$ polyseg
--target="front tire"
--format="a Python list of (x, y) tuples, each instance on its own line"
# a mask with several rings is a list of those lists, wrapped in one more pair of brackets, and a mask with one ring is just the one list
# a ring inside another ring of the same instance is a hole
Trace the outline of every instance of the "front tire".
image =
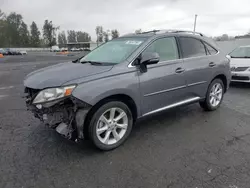
[(200, 102), (200, 105), (204, 110), (209, 111), (213, 111), (219, 108), (223, 100), (224, 95), (225, 91), (225, 87), (221, 79), (214, 79), (210, 84), (207, 91), (205, 100)]
[(112, 101), (104, 104), (95, 111), (90, 121), (89, 126), (89, 134), (90, 138), (95, 146), (100, 149), (103, 150), (111, 150), (118, 147), (119, 146), (125, 142), (131, 132), (133, 124), (133, 117), (131, 111), (125, 103), (118, 101)]

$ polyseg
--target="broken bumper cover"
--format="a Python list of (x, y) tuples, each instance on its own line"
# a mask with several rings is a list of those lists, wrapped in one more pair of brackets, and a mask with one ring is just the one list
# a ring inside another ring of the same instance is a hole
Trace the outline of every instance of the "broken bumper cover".
[(26, 103), (27, 109), (33, 113), (35, 117), (51, 128), (55, 129), (59, 133), (68, 139), (76, 141), (79, 139), (84, 139), (84, 125), (87, 114), (92, 106), (72, 96), (65, 98), (59, 99), (54, 101), (38, 104), (33, 104), (32, 102), (34, 98), (35, 94), (29, 92), (25, 92), (27, 93), (26, 99)]

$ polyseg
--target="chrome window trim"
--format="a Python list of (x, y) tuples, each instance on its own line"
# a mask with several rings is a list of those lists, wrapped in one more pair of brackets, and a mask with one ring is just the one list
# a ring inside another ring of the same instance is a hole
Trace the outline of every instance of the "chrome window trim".
[(178, 106), (193, 102), (199, 101), (201, 98), (199, 97), (195, 97), (191, 98), (175, 103), (172, 104), (158, 109), (152, 111), (147, 113), (143, 114), (143, 117), (149, 115), (160, 112), (164, 110), (170, 109)]
[[(203, 56), (190, 57), (186, 58), (182, 58), (171, 60), (163, 61), (158, 63), (164, 63), (162, 62), (166, 63), (170, 61), (171, 63), (171, 61), (182, 60), (186, 60), (200, 58), (202, 57), (213, 56), (220, 54), (220, 53), (219, 49), (215, 49), (217, 50), (217, 53), (215, 54), (211, 54)], [(152, 41), (152, 42), (147, 44), (138, 54), (142, 53), (148, 46), (158, 39), (162, 39), (160, 38), (158, 38)], [(136, 58), (137, 57), (133, 58), (133, 60), (128, 64), (128, 68), (137, 67), (133, 65), (132, 64)], [(161, 37), (164, 38), (168, 38), (166, 37)]]

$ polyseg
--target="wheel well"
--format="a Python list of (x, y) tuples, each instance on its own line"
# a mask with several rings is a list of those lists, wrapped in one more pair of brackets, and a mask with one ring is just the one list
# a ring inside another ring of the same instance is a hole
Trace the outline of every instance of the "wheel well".
[(221, 79), (224, 85), (225, 93), (227, 90), (227, 86), (228, 82), (227, 84), (227, 79), (225, 75), (221, 74), (219, 75), (217, 75), (212, 81), (216, 79)]
[(88, 138), (88, 126), (90, 122), (92, 116), (99, 107), (108, 102), (115, 101), (120, 101), (126, 104), (129, 108), (130, 109), (133, 116), (133, 120), (135, 121), (136, 120), (138, 115), (137, 112), (137, 108), (135, 103), (133, 99), (127, 95), (123, 94), (116, 94), (118, 95), (113, 95), (105, 98), (101, 100), (92, 107), (88, 113), (86, 117), (86, 119), (84, 125), (84, 137), (87, 138)]

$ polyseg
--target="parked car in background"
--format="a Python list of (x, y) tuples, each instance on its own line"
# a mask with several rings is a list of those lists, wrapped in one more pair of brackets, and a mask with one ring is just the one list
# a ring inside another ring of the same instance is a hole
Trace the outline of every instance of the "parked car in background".
[(8, 49), (5, 49), (7, 55), (23, 55), (20, 53), (21, 52), (13, 49), (6, 48)]
[(69, 50), (73, 52), (81, 51), (77, 48), (74, 47)]
[(22, 50), (20, 51), (21, 55), (27, 55), (27, 51), (26, 50)]
[(61, 48), (60, 51), (63, 52), (67, 52), (68, 50), (68, 48)]
[(52, 52), (60, 52), (60, 50), (59, 46), (52, 46), (50, 50)]
[(231, 60), (230, 67), (231, 67), (232, 79), (231, 81), (234, 82), (245, 82), (250, 83), (250, 46), (241, 46), (237, 48), (230, 53), (229, 56)]
[(4, 49), (6, 53), (6, 55), (15, 55), (13, 51), (11, 49), (7, 48), (5, 49)]
[(8, 52), (6, 50), (2, 49), (0, 49), (0, 54), (4, 55), (8, 55)]
[(198, 33), (183, 31), (157, 31), (127, 35), (105, 43), (84, 56), (72, 62), (59, 64), (30, 73), (24, 80), (27, 107), (35, 116), (65, 137), (75, 141), (86, 138), (91, 140), (96, 147), (102, 150), (111, 150), (121, 145), (128, 137), (136, 120), (140, 118), (179, 106), (199, 102), (201, 107), (208, 111), (213, 111), (218, 109), (223, 99), (224, 93), (228, 90), (231, 77), (229, 61), (208, 38)]

